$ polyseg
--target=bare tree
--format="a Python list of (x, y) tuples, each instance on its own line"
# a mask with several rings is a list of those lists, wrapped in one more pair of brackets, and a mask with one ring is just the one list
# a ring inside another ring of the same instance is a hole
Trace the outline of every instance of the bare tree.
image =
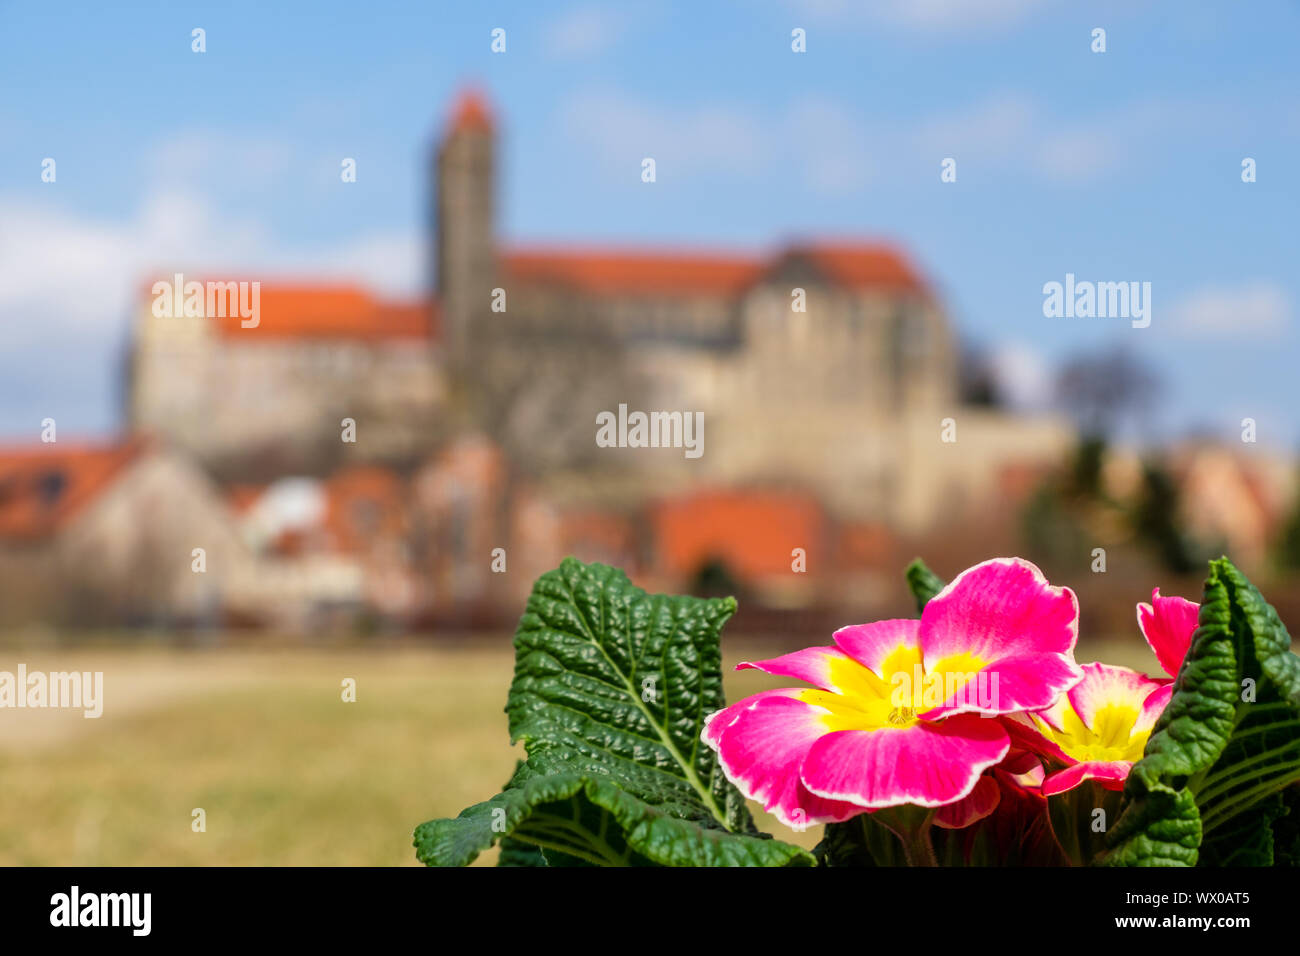
[(1059, 372), (1055, 391), (1058, 405), (1074, 419), (1085, 437), (1108, 438), (1126, 416), (1145, 416), (1159, 391), (1159, 380), (1151, 369), (1126, 349), (1117, 346), (1074, 357), (1066, 362)]

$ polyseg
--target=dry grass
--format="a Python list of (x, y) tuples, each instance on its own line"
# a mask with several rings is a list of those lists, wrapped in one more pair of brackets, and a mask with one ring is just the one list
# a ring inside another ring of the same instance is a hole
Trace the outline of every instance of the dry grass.
[[(513, 666), (508, 643), (503, 637), (479, 646), (412, 650), (170, 651), (113, 649), (26, 652), (0, 651), (0, 670), (14, 671), (21, 660), (32, 670), (96, 670), (105, 672), (105, 715), (97, 720), (58, 710), (0, 710), (0, 865), (414, 865), (410, 831), (426, 818), (450, 815), (495, 793), (510, 775), (520, 750), (509, 747), (503, 705)], [(775, 684), (754, 671), (728, 675), (729, 700)], [(819, 827), (794, 835), (759, 813), (760, 827), (808, 847), (816, 843)], [(1148, 663), (1142, 645), (1126, 644), (1122, 653), (1105, 655), (1110, 661), (1141, 667)], [(728, 662), (779, 652), (740, 644)], [(358, 702), (345, 705), (340, 694), (344, 677), (357, 679)], [(206, 810), (206, 833), (191, 831), (193, 808)]]

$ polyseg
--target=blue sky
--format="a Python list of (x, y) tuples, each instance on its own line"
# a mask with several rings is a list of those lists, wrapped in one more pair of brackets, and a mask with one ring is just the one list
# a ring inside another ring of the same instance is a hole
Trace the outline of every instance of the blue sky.
[[(245, 3), (0, 3), (0, 436), (35, 438), (42, 418), (56, 417), (61, 435), (109, 433), (119, 421), (119, 367), (131, 304), (144, 280), (160, 272), (250, 269), (260, 274), (359, 279), (384, 292), (413, 293), (425, 282), (428, 150), (457, 90), (469, 82), (488, 90), (502, 122), (500, 225), (506, 240), (644, 243), (767, 250), (791, 237), (879, 237), (900, 243), (937, 285), (961, 333), (993, 352), (1019, 399), (1034, 405), (1063, 357), (1116, 342), (1153, 364), (1165, 384), (1154, 440), (1195, 427), (1233, 436), (1246, 415), (1258, 420), (1261, 443), (1293, 446), (1300, 438), (1298, 229), (1300, 152), (1300, 3), (1063, 3), (1046, 0), (948, 0), (553, 3)], [(1042, 286), (1070, 272), (1082, 279), (1152, 282), (1152, 327), (1134, 330), (1125, 319), (1045, 319)], [(357, 159), (358, 182), (340, 183), (341, 158)], [(640, 182), (642, 157), (656, 157), (658, 182)], [(939, 182), (944, 157), (957, 159), (957, 183)], [(790, 52), (792, 28), (807, 30), (807, 53)], [(1257, 160), (1258, 182), (1241, 182), (1242, 158)], [(1090, 51), (1092, 28), (1106, 29), (1107, 53)], [(206, 29), (207, 53), (191, 52), (192, 28)], [(43, 158), (57, 160), (57, 182), (40, 182)], [(506, 29), (506, 53), (489, 50), (494, 27)]]

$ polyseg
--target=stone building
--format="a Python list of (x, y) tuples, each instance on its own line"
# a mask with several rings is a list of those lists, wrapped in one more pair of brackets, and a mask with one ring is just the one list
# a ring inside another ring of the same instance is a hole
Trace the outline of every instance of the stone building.
[(295, 473), (322, 474), (339, 465), (359, 461), (414, 461), (436, 444), (444, 386), (433, 313), (425, 303), (386, 302), (357, 287), (343, 286), (260, 283), (260, 313), (255, 326), (246, 328), (238, 315), (157, 315), (152, 294), (143, 302), (137, 319), (128, 380), (127, 407), (131, 431), (160, 434), (192, 453), (220, 477), (250, 480)]
[[(629, 508), (651, 496), (687, 493), (702, 486), (793, 485), (816, 492), (833, 514), (846, 519), (884, 521), (913, 532), (933, 524), (946, 509), (996, 491), (996, 474), (1007, 459), (1059, 460), (1070, 442), (1070, 430), (1057, 421), (1033, 421), (959, 407), (956, 342), (950, 322), (930, 283), (901, 250), (883, 242), (810, 240), (762, 254), (666, 249), (520, 247), (503, 244), (494, 234), (496, 133), (490, 110), (480, 98), (462, 99), (437, 154), (435, 271), (445, 350), (458, 409), (470, 425), (496, 438), (517, 472), (540, 481), (550, 497)], [(694, 459), (673, 448), (603, 448), (595, 440), (597, 416), (620, 407), (703, 414), (704, 454)], [(957, 423), (957, 444), (940, 440), (946, 418)]]
[(51, 443), (0, 448), (0, 620), (11, 623), (39, 620), (68, 625), (119, 623), (173, 624), (216, 623), (227, 609), (239, 606), (256, 574), (249, 552), (240, 539), (218, 488), (196, 463), (159, 442), (138, 439), (106, 444)]
[[(932, 286), (901, 250), (882, 242), (816, 240), (793, 243), (764, 254), (671, 249), (507, 245), (497, 233), (497, 124), (486, 101), (471, 93), (458, 100), (432, 161), (432, 296), (427, 302), (384, 303), (355, 288), (264, 288), (258, 327), (243, 328), (238, 318), (158, 317), (146, 303), (137, 322), (129, 389), (131, 427), (160, 432), (193, 452), (220, 475), (266, 480), (278, 473), (325, 472), (344, 463), (379, 462), (410, 469), (460, 436), (485, 435), (504, 455), (503, 495), (523, 486), (551, 501), (628, 511), (651, 498), (711, 487), (794, 485), (817, 496), (833, 515), (923, 529), (974, 488), (985, 494), (1006, 457), (1058, 458), (1070, 440), (1068, 429), (959, 408), (954, 333)], [(703, 420), (703, 454), (688, 457), (681, 447), (604, 447), (596, 440), (598, 416), (621, 408), (644, 413), (671, 412)], [(945, 419), (957, 422), (958, 445), (940, 441)], [(356, 443), (340, 440), (344, 419), (355, 421)]]

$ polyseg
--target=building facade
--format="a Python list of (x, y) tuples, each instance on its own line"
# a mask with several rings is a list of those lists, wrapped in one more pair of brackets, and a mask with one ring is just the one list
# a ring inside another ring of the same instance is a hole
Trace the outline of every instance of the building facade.
[[(324, 472), (343, 463), (377, 462), (412, 467), (458, 436), (482, 434), (500, 448), (507, 464), (506, 493), (517, 478), (552, 499), (627, 509), (651, 497), (715, 486), (795, 485), (815, 493), (835, 515), (922, 528), (957, 487), (993, 474), (1007, 453), (1057, 456), (1069, 440), (1064, 428), (987, 416), (972, 424), (960, 459), (940, 441), (944, 420), (964, 421), (957, 394), (957, 354), (951, 325), (931, 286), (900, 250), (883, 243), (810, 241), (760, 255), (665, 249), (514, 247), (502, 244), (496, 230), (497, 127), (487, 103), (473, 94), (461, 97), (433, 157), (431, 295), (429, 302), (384, 303), (355, 288), (263, 288), (261, 318), (254, 329), (228, 318), (159, 316), (146, 303), (137, 322), (128, 399), (131, 427), (163, 433), (221, 474)], [(703, 417), (702, 454), (687, 456), (680, 447), (604, 447), (596, 441), (598, 417), (622, 407), (646, 413), (665, 411)], [(354, 423), (354, 442), (345, 439), (345, 420)]]

